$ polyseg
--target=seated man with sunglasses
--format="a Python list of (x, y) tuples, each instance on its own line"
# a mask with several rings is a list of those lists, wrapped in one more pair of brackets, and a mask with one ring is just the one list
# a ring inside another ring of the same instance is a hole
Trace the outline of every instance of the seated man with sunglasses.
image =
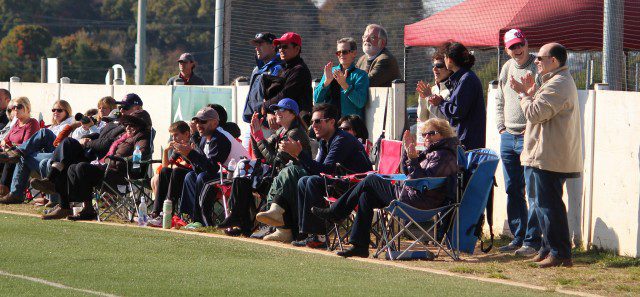
[(262, 106), (265, 113), (268, 112), (267, 119), (271, 127), (275, 124), (275, 115), (265, 107), (277, 104), (284, 98), (290, 98), (296, 101), (300, 110), (300, 117), (307, 122), (308, 116), (313, 106), (312, 97), (311, 73), (308, 67), (300, 56), (301, 52), (302, 41), (301, 36), (293, 32), (287, 32), (280, 38), (273, 40), (273, 44), (277, 47), (280, 57), (284, 62), (284, 69), (277, 75), (283, 79), (280, 91), (275, 95), (269, 98), (265, 98)]
[(450, 96), (450, 91), (448, 87), (448, 79), (454, 72), (448, 69), (447, 70), (444, 60), (444, 56), (437, 51), (432, 57), (433, 68), (432, 69), (435, 80), (434, 84), (432, 85), (421, 80), (418, 82), (416, 90), (419, 94), (418, 103), (418, 118), (421, 123), (431, 118), (436, 118), (447, 119), (438, 108), (437, 106), (428, 103), (428, 98), (433, 94), (441, 96), (447, 102)]
[[(359, 173), (371, 170), (372, 166), (364, 151), (363, 145), (353, 135), (338, 129), (337, 122), (338, 116), (337, 109), (332, 105), (323, 103), (314, 106), (312, 116), (312, 127), (316, 136), (320, 141), (319, 151), (314, 161), (308, 152), (303, 151), (300, 141), (285, 141), (280, 144), (281, 149), (299, 162), (297, 166), (290, 166), (281, 171), (275, 182), (285, 172), (296, 169), (302, 173), (293, 178), (286, 181), (287, 185), (297, 184), (297, 192), (284, 192), (280, 195), (274, 195), (272, 207), (269, 211), (260, 213), (255, 217), (259, 221), (279, 228), (275, 233), (263, 239), (290, 242), (295, 238), (302, 239), (295, 245), (308, 245), (312, 247), (322, 247), (324, 243), (325, 223), (310, 213), (311, 206), (325, 207), (323, 196), (325, 191), (323, 178), (319, 176), (320, 173), (339, 174), (338, 163), (350, 173)], [(279, 206), (274, 209), (273, 204)]]
[(356, 68), (354, 63), (357, 51), (357, 45), (355, 40), (349, 37), (337, 40), (337, 48), (336, 55), (339, 61), (339, 65), (333, 67), (333, 62), (330, 62), (324, 66), (324, 73), (320, 82), (316, 87), (314, 91), (314, 104), (323, 103), (329, 103), (336, 106), (341, 116), (357, 115), (364, 120), (364, 108), (368, 98), (369, 84), (369, 78), (367, 73), (363, 70)]

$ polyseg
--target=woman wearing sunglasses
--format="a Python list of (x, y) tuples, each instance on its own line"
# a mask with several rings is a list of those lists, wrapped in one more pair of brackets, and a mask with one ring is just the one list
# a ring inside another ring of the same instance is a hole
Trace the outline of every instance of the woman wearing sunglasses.
[[(57, 100), (52, 107), (51, 125), (45, 129), (41, 129), (28, 137), (13, 150), (0, 155), (0, 162), (15, 164), (15, 169), (12, 173), (11, 178), (4, 186), (10, 187), (9, 192), (5, 197), (9, 202), (21, 203), (24, 197), (24, 193), (28, 185), (28, 180), (31, 170), (39, 170), (40, 163), (50, 158), (54, 149), (53, 143), (58, 135), (68, 126), (73, 122), (71, 105), (65, 100)], [(36, 202), (39, 205), (45, 205), (48, 201), (39, 198)], [(1, 188), (5, 191), (9, 189)]]
[(444, 55), (436, 51), (432, 58), (433, 67), (432, 67), (435, 83), (432, 85), (421, 80), (418, 82), (416, 90), (419, 94), (418, 103), (418, 118), (420, 122), (423, 122), (430, 118), (439, 118), (446, 119), (444, 115), (438, 110), (437, 106), (428, 103), (428, 98), (433, 95), (437, 95), (442, 96), (443, 100), (448, 101), (450, 96), (450, 92), (447, 86), (449, 77), (453, 74), (453, 71), (447, 69), (444, 60)]
[(372, 144), (369, 140), (369, 134), (363, 119), (356, 115), (350, 115), (348, 116), (343, 116), (338, 122), (338, 127), (339, 129), (351, 134), (357, 138), (363, 145), (365, 149), (366, 154), (369, 155)]
[[(369, 175), (362, 181), (350, 189), (335, 203), (328, 208), (311, 208), (313, 214), (330, 221), (337, 221), (345, 219), (357, 208), (357, 214), (355, 218), (349, 240), (352, 245), (350, 249), (338, 252), (338, 255), (345, 257), (368, 257), (369, 251), (370, 233), (374, 209), (387, 207), (394, 198), (395, 192), (391, 182), (376, 175)], [(456, 173), (458, 168), (457, 163), (456, 153), (459, 142), (455, 132), (446, 120), (440, 119), (428, 119), (418, 132), (424, 136), (425, 151), (420, 152), (416, 151), (416, 143), (409, 131), (405, 131), (403, 139), (402, 171), (411, 179), (430, 177), (446, 177)], [(421, 209), (431, 209), (443, 206), (445, 202), (445, 193), (443, 189), (427, 190), (420, 192), (405, 186), (400, 193), (399, 200), (413, 207)]]
[(355, 39), (351, 38), (342, 38), (337, 41), (337, 48), (336, 55), (340, 64), (334, 67), (332, 61), (324, 66), (324, 73), (320, 82), (316, 87), (314, 91), (314, 104), (323, 103), (328, 103), (336, 106), (340, 112), (341, 116), (345, 116), (354, 114), (364, 118), (364, 107), (368, 99), (369, 79), (368, 75), (365, 71), (355, 67), (355, 60), (357, 52), (357, 47)]
[[(261, 123), (256, 112), (253, 117), (251, 123), (251, 142), (254, 153), (257, 159), (264, 159), (272, 168), (271, 176), (276, 176), (281, 169), (287, 166), (290, 161), (297, 165), (297, 161), (281, 149), (280, 144), (286, 140), (301, 142), (304, 151), (310, 154), (310, 140), (306, 132), (307, 127), (300, 117), (297, 103), (293, 99), (283, 98), (277, 105), (273, 105), (268, 108), (275, 112), (276, 122), (281, 127), (266, 140), (262, 134)], [(250, 214), (255, 212), (250, 211), (253, 196), (252, 179), (246, 177), (234, 177), (230, 202), (232, 211), (231, 215), (224, 220), (218, 227), (222, 228), (239, 227), (226, 234), (233, 235), (250, 235), (254, 225), (254, 217)], [(273, 202), (270, 212), (278, 212), (281, 220), (284, 210)], [(269, 196), (270, 201), (274, 192), (279, 189), (271, 189), (272, 184), (268, 184), (268, 193), (261, 193)], [(260, 230), (261, 236), (265, 236), (266, 230)]]

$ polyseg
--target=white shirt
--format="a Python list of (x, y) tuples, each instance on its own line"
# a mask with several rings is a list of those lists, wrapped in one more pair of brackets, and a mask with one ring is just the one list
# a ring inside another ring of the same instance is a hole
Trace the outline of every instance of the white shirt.
[[(218, 127), (217, 130), (224, 135), (230, 141), (231, 145), (231, 149), (228, 157), (223, 164), (226, 167), (231, 159), (235, 159), (236, 162), (240, 160), (242, 156), (249, 159), (249, 154), (247, 150), (243, 146), (241, 142), (236, 139), (230, 134), (226, 131), (220, 127)], [(209, 151), (206, 149), (205, 147), (205, 151)]]
[(74, 120), (74, 118), (70, 117), (67, 118), (67, 119), (60, 123), (56, 125), (52, 125), (47, 128), (52, 131), (56, 136), (67, 126), (71, 124)]
[(81, 126), (75, 129), (72, 134), (71, 137), (77, 140), (79, 140), (83, 137), (90, 134), (95, 133), (99, 133), (99, 130), (97, 126), (96, 125), (92, 125), (88, 130), (85, 130), (83, 126)]

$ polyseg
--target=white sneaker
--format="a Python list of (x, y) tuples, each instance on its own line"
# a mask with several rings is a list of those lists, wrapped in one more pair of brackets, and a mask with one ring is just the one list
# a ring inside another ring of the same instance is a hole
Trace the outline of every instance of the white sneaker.
[(259, 212), (256, 216), (256, 220), (262, 223), (275, 227), (279, 227), (284, 225), (283, 215), (285, 211), (284, 209), (275, 203), (272, 203), (269, 210), (264, 212)]
[(528, 257), (537, 254), (537, 250), (529, 246), (522, 246), (522, 247), (515, 251), (515, 255)]
[(268, 241), (276, 241), (286, 243), (291, 243), (293, 240), (292, 232), (291, 229), (289, 229), (277, 228), (275, 232), (264, 237), (263, 240)]

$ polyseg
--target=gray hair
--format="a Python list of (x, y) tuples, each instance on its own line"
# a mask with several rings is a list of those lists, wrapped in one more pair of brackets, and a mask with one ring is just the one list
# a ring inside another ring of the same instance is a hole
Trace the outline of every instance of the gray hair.
[(345, 37), (347, 38), (342, 38), (337, 40), (337, 44), (345, 43), (349, 44), (350, 50), (355, 51), (357, 50), (357, 44), (355, 39), (351, 37)]
[(377, 24), (369, 24), (365, 29), (365, 31), (369, 29), (377, 29), (378, 31), (378, 38), (382, 39), (386, 41), (387, 41), (387, 33), (386, 29), (382, 26)]

